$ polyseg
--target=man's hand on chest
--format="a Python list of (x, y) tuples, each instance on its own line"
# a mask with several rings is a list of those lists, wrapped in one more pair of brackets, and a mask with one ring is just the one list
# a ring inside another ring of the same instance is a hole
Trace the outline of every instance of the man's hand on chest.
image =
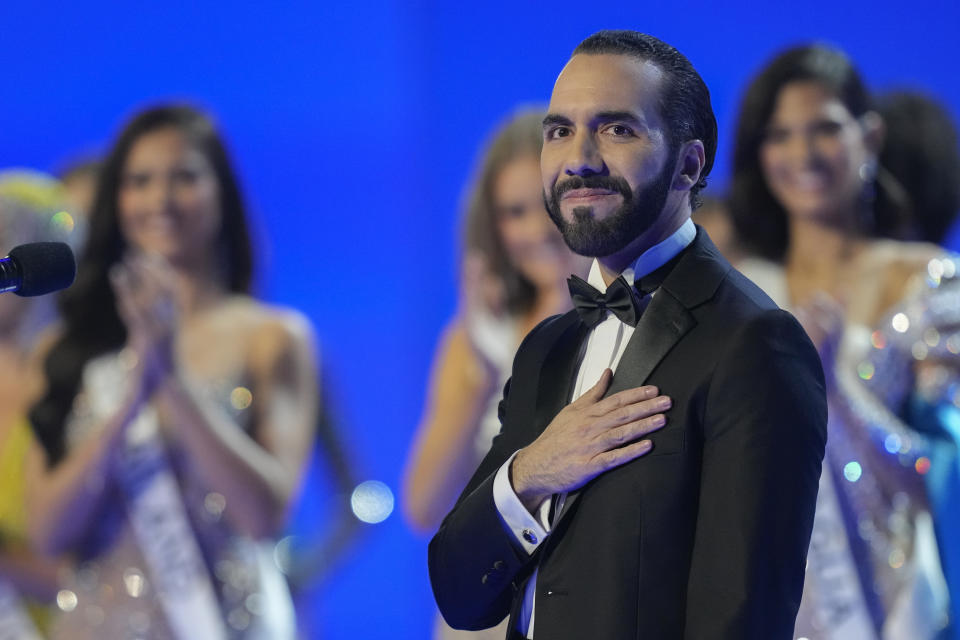
[(652, 449), (652, 443), (644, 437), (664, 426), (667, 420), (663, 414), (672, 405), (669, 397), (659, 396), (657, 387), (646, 386), (625, 390), (604, 398), (613, 376), (612, 371), (607, 368), (596, 385), (562, 410), (533, 443), (518, 452), (510, 468), (511, 484), (517, 496), (531, 513), (550, 495), (575, 490), (602, 473), (646, 454)]

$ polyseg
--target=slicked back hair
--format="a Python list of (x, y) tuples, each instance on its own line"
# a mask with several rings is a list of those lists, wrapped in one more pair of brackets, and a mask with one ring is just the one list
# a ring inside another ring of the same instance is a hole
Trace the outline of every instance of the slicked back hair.
[(580, 43), (572, 55), (626, 55), (655, 64), (665, 75), (660, 98), (661, 115), (667, 123), (667, 136), (672, 150), (676, 151), (684, 143), (691, 140), (699, 140), (704, 144), (705, 162), (699, 180), (690, 190), (691, 207), (695, 208), (700, 204), (699, 192), (706, 187), (707, 177), (713, 166), (717, 145), (717, 125), (708, 89), (702, 78), (687, 58), (672, 46), (650, 35), (628, 30), (605, 30), (593, 34)]

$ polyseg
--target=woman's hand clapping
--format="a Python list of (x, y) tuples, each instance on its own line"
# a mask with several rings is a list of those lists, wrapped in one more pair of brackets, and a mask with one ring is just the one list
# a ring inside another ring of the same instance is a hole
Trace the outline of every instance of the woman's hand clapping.
[(137, 358), (136, 370), (141, 374), (141, 393), (148, 397), (157, 386), (175, 369), (174, 354), (174, 342), (178, 329), (181, 311), (176, 288), (176, 279), (172, 268), (162, 257), (144, 253), (136, 253), (128, 256), (111, 270), (110, 276), (120, 316), (127, 328), (127, 346)]

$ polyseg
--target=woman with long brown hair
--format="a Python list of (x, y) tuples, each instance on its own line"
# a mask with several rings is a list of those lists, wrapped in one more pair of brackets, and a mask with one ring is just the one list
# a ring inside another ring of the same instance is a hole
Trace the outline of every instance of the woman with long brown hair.
[(271, 538), (279, 532), (308, 454), (317, 407), (311, 329), (300, 314), (260, 304), (249, 295), (252, 266), (245, 210), (237, 181), (218, 131), (206, 115), (190, 106), (166, 105), (139, 112), (122, 130), (100, 170), (87, 243), (75, 284), (62, 299), (63, 324), (45, 359), (45, 393), (30, 414), (38, 443), (28, 457), (31, 533), (36, 545), (50, 553), (69, 553), (77, 560), (56, 598), (61, 612), (54, 638), (293, 638), (292, 609), (286, 587), (273, 562)]

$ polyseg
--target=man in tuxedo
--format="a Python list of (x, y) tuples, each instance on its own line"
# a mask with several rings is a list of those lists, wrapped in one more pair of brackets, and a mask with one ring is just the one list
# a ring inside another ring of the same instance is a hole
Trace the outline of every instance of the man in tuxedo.
[(791, 638), (800, 596), (826, 434), (825, 384), (817, 353), (799, 324), (731, 266), (689, 218), (716, 152), (716, 124), (706, 86), (687, 59), (669, 45), (633, 31), (598, 32), (579, 45), (557, 79), (546, 116), (541, 166), (548, 211), (573, 250), (596, 258), (587, 281), (570, 278), (575, 311), (543, 321), (521, 344), (500, 407), (502, 431), (430, 545), (430, 572), (435, 596), (445, 618), (454, 628), (477, 629), (492, 626), (509, 613), (511, 638), (564, 639)]

